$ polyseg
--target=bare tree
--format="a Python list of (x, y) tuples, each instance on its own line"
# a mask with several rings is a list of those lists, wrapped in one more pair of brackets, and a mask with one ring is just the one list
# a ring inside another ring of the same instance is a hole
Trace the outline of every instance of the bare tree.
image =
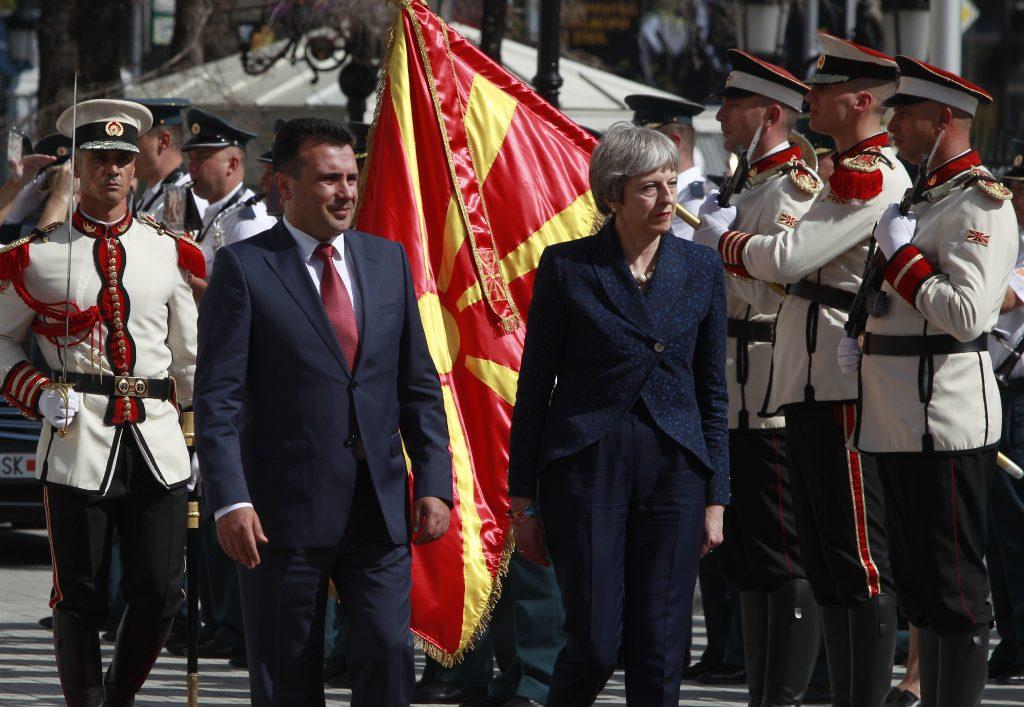
[(36, 117), (38, 134), (47, 134), (54, 131), (54, 123), (59, 112), (58, 106), (64, 106), (70, 103), (74, 76), (78, 61), (78, 35), (75, 30), (76, 4), (67, 0), (41, 0), (41, 20), (38, 33), (39, 59), (39, 83), (37, 95), (39, 110)]
[(200, 38), (207, 20), (212, 9), (211, 0), (176, 0), (174, 30), (171, 43), (170, 52), (173, 57), (181, 56), (174, 64), (172, 68), (176, 70), (188, 68), (199, 65), (204, 61), (203, 47)]

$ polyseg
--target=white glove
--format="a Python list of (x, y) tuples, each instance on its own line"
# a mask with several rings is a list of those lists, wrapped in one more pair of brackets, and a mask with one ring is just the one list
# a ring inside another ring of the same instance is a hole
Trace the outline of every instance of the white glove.
[(702, 224), (695, 230), (694, 241), (717, 249), (719, 240), (725, 232), (729, 230), (737, 215), (736, 206), (720, 207), (717, 202), (718, 190), (712, 190), (705, 198), (699, 209), (698, 214)]
[(856, 339), (844, 336), (839, 343), (837, 351), (837, 358), (839, 367), (843, 374), (848, 375), (857, 371), (860, 362), (861, 354), (861, 347)]
[(894, 203), (889, 206), (883, 213), (876, 227), (874, 235), (879, 247), (888, 260), (903, 246), (911, 242), (915, 234), (917, 218), (913, 211), (906, 216), (899, 215), (899, 205)]
[(61, 429), (69, 427), (79, 409), (80, 397), (73, 389), (69, 390), (67, 406), (65, 407), (64, 399), (60, 392), (54, 389), (50, 389), (43, 392), (38, 403), (39, 413), (56, 428)]
[(187, 491), (190, 493), (194, 491), (199, 482), (200, 477), (199, 474), (199, 464), (198, 453), (194, 452), (191, 459), (191, 476), (187, 485)]

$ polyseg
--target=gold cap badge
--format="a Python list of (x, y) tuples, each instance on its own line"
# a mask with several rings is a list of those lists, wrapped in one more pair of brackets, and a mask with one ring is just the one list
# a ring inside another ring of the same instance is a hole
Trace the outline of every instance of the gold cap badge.
[(56, 151), (56, 157), (62, 157), (67, 156), (69, 152), (68, 148), (64, 146), (59, 146)]
[(819, 70), (823, 69), (826, 59), (824, 52), (819, 57), (817, 61), (817, 69)]
[(1024, 155), (1017, 154), (1013, 161), (1013, 167), (1019, 167), (1024, 161)]
[(113, 120), (107, 123), (105, 127), (105, 131), (108, 136), (115, 137), (121, 137), (124, 133), (124, 127), (119, 121)]
[(193, 135), (198, 135), (200, 132), (200, 127), (198, 123), (193, 123), (190, 128)]
[(729, 86), (733, 83), (735, 76), (735, 72), (730, 72), (725, 82), (725, 86)]

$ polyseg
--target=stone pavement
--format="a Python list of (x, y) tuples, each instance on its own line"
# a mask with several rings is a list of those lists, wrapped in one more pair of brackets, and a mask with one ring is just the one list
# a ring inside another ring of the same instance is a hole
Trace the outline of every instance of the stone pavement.
[[(45, 533), (38, 531), (12, 531), (0, 528), (0, 707), (15, 707), (23, 705), (57, 706), (63, 703), (53, 660), (51, 635), (36, 623), (46, 613), (51, 579)], [(248, 705), (248, 681), (246, 672), (232, 669), (222, 659), (201, 662), (200, 705)], [(150, 678), (137, 700), (139, 707), (160, 704), (185, 704), (185, 661), (164, 652), (161, 656)], [(746, 691), (739, 687), (706, 687), (684, 683), (680, 705), (715, 705), (725, 707), (744, 707)], [(1009, 688), (992, 685), (986, 691), (982, 705), (1024, 705), (1024, 688)], [(598, 705), (625, 705), (623, 677), (620, 671), (612, 679), (597, 701)], [(698, 656), (706, 643), (702, 615), (695, 617), (694, 654)], [(333, 706), (348, 705), (348, 690), (330, 689), (327, 693), (327, 704)], [(111, 644), (103, 644), (104, 661), (110, 660)], [(417, 674), (421, 668), (423, 656), (417, 655)]]

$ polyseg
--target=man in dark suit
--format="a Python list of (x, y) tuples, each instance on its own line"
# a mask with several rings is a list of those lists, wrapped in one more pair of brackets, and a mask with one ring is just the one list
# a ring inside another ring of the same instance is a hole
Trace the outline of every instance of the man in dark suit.
[[(440, 386), (420, 322), (408, 261), (401, 245), (350, 228), (356, 200), (358, 171), (350, 132), (329, 120), (303, 119), (286, 122), (274, 139), (273, 174), (284, 203), (284, 219), (272, 229), (222, 249), (201, 308), (197, 384), (198, 446), (207, 498), (217, 520), (218, 537), (226, 553), (238, 562), (253, 705), (324, 705), (322, 674), (324, 616), (328, 579), (333, 580), (348, 621), (353, 705), (408, 706), (414, 678), (412, 641), (409, 629), (411, 570), (409, 541), (426, 544), (447, 531), (452, 497), (451, 458)], [(411, 495), (402, 443), (413, 469)]]

